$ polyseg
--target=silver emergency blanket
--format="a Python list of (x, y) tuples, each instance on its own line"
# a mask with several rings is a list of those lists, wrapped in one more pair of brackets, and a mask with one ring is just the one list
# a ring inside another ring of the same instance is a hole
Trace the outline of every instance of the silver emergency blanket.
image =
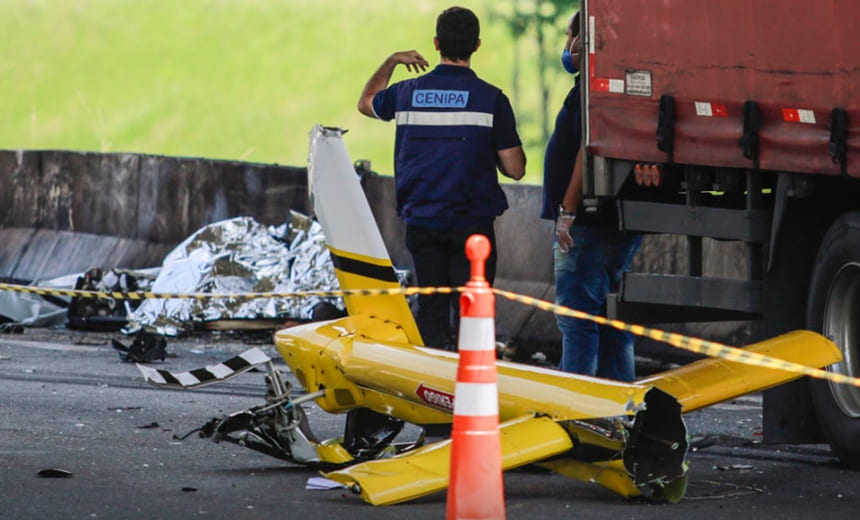
[[(280, 227), (267, 227), (250, 217), (239, 217), (218, 222), (205, 226), (186, 239), (165, 257), (161, 270), (150, 290), (157, 293), (229, 293), (270, 292), (285, 294), (307, 291), (331, 291), (339, 288), (321, 227), (317, 222), (297, 212), (291, 212), (289, 221)], [(122, 331), (130, 335), (142, 329), (164, 335), (175, 336), (187, 331), (194, 323), (222, 320), (311, 319), (313, 307), (322, 302), (328, 302), (340, 310), (344, 309), (342, 298), (312, 296), (299, 298), (291, 297), (247, 299), (237, 298), (186, 299), (153, 299), (144, 301), (128, 318), (128, 324)]]

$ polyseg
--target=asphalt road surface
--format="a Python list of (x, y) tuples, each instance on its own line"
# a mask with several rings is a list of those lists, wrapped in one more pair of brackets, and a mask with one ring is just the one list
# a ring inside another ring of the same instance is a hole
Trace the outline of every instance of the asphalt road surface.
[[(389, 507), (371, 507), (346, 489), (308, 490), (305, 485), (318, 473), (230, 444), (216, 444), (193, 435), (182, 442), (174, 438), (201, 426), (212, 417), (263, 403), (263, 374), (252, 371), (224, 384), (192, 391), (164, 390), (146, 384), (133, 364), (122, 362), (110, 343), (112, 336), (131, 343), (119, 334), (74, 332), (63, 329), (0, 335), (0, 518), (280, 518), (323, 519), (384, 518), (437, 519), (445, 517), (445, 492)], [(752, 395), (685, 416), (695, 449), (689, 453), (690, 475), (686, 496), (679, 504), (658, 504), (621, 498), (595, 485), (528, 468), (507, 472), (504, 481), (508, 519), (547, 518), (637, 519), (744, 518), (856, 518), (860, 507), (860, 473), (841, 468), (826, 446), (767, 446), (761, 444), (761, 395)], [(189, 339), (168, 341), (168, 360), (158, 366), (172, 370), (186, 370), (221, 361), (254, 345), (277, 357), (268, 336), (205, 335)], [(332, 416), (311, 405), (308, 409), (312, 429), (322, 438), (341, 434), (344, 416)], [(64, 478), (39, 478), (41, 470), (64, 470), (71, 476)], [(414, 427), (401, 435), (416, 435)]]

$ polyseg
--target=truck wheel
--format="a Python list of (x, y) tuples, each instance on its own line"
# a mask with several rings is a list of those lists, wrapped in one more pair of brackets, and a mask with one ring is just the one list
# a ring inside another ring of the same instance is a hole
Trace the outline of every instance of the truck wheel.
[[(843, 361), (828, 367), (829, 371), (855, 377), (860, 376), (860, 213), (853, 212), (842, 215), (830, 226), (819, 248), (811, 282), (807, 310), (807, 327), (829, 337), (843, 352)], [(860, 468), (860, 388), (848, 385), (810, 379), (812, 397), (819, 425), (834, 452), (844, 464), (854, 468)]]

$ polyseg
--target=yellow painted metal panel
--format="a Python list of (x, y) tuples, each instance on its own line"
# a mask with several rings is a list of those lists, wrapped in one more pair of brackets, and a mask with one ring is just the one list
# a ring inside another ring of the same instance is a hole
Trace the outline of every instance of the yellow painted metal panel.
[[(422, 386), (453, 396), (458, 354), (406, 344), (406, 335), (389, 322), (360, 315), (319, 324), (310, 324), (279, 331), (275, 337), (275, 343), (285, 360), (307, 391), (312, 392), (323, 386), (327, 389), (347, 391), (356, 399), (351, 405), (333, 399), (333, 391), (316, 402), (328, 412), (337, 413), (356, 406), (366, 406), (378, 412), (421, 424), (450, 421), (451, 407), (425, 401), (417, 390)], [(497, 361), (500, 421), (505, 421), (526, 415), (546, 415), (558, 421), (601, 417), (632, 416), (643, 404), (647, 386), (617, 382), (520, 364)]]
[[(641, 385), (653, 385), (674, 396), (681, 404), (684, 413), (749, 393), (763, 390), (798, 378), (799, 374), (718, 359), (705, 359), (638, 381)], [(813, 367), (823, 367), (841, 361), (841, 352), (831, 341), (817, 333), (802, 330), (788, 333), (745, 347), (746, 350)]]
[[(450, 439), (392, 458), (367, 462), (326, 474), (330, 478), (358, 491), (365, 501), (374, 505), (387, 505), (405, 501), (445, 489), (448, 484), (450, 460)], [(500, 425), (500, 435), (502, 451), (502, 469), (506, 470), (543, 459), (570, 450), (572, 446), (571, 439), (563, 428), (549, 418), (522, 417)]]
[(353, 458), (347, 450), (339, 443), (333, 440), (329, 440), (317, 445), (316, 446), (318, 457), (322, 462), (333, 464), (344, 464), (353, 460)]
[(593, 482), (622, 496), (630, 498), (642, 495), (641, 491), (637, 488), (624, 468), (622, 460), (616, 460), (592, 463), (570, 458), (563, 458), (540, 463), (539, 466), (568, 477), (587, 482)]
[[(406, 299), (403, 294), (370, 295), (356, 294), (344, 295), (344, 302), (351, 317), (361, 315), (383, 317), (385, 321), (400, 328), (409, 339), (409, 343), (413, 344), (422, 345), (423, 343), (411, 310)], [(335, 273), (342, 289), (402, 289), (401, 284), (394, 282), (389, 282), (344, 271), (336, 268)], [(375, 328), (364, 329), (364, 333), (378, 339)], [(391, 265), (389, 260), (387, 265)], [(392, 276), (394, 271), (392, 266)]]
[[(648, 387), (588, 377), (519, 364), (498, 361), (499, 417), (503, 421), (526, 415), (546, 415), (558, 420), (584, 419), (598, 417), (630, 416), (641, 407)], [(458, 354), (427, 348), (369, 342), (356, 338), (350, 355), (343, 367), (345, 376), (361, 386), (407, 399), (420, 402), (420, 397), (416, 392), (420, 384), (450, 394), (454, 393)]]

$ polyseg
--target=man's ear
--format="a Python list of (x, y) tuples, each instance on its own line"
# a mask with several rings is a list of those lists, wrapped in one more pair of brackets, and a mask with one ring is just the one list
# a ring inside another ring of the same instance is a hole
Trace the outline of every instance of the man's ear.
[(481, 40), (482, 39), (478, 38), (475, 49), (473, 52), (478, 50), (481, 45)]
[(440, 50), (438, 37), (434, 36), (433, 42), (434, 41), (435, 50), (438, 51)]

